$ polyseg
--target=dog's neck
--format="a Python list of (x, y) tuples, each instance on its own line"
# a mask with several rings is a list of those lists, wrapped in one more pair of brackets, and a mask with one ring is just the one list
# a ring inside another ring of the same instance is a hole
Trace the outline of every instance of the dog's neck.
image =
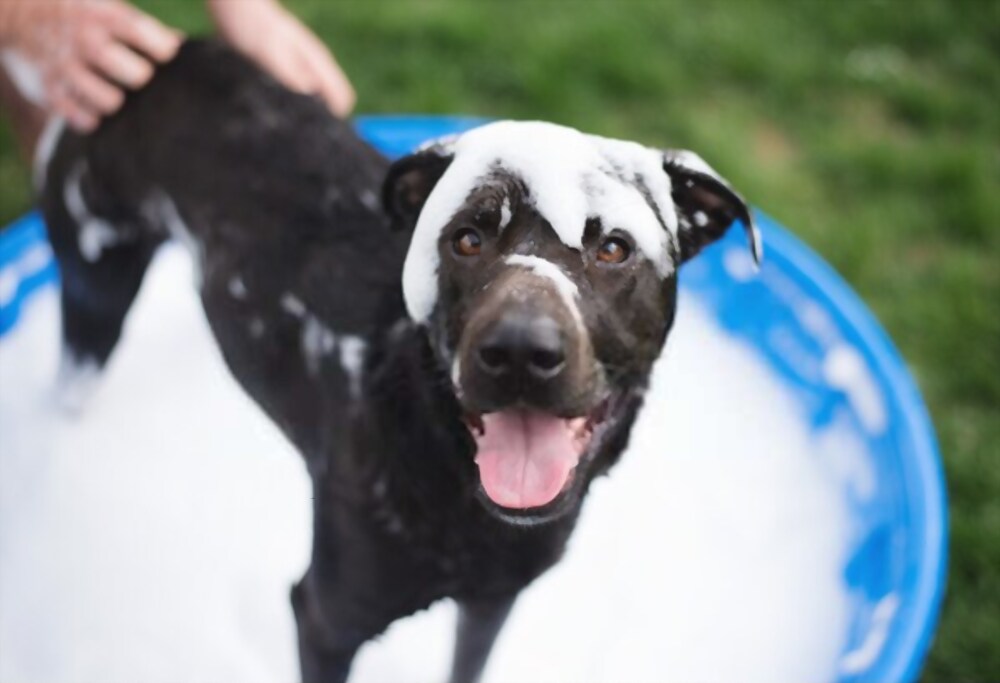
[(472, 456), (472, 440), (461, 420), (461, 413), (446, 373), (440, 366), (431, 350), (425, 330), (401, 320), (385, 331), (370, 348), (361, 406), (352, 419), (350, 457), (342, 459), (343, 466), (351, 469), (346, 478), (362, 482), (373, 490), (390, 489), (389, 498), (420, 509), (428, 516), (451, 512), (442, 508), (469, 505), (472, 493), (468, 482), (475, 480), (475, 466)]

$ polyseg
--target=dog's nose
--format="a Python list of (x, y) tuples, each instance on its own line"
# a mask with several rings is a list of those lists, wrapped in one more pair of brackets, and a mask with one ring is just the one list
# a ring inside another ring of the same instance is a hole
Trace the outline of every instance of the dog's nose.
[(559, 324), (552, 318), (546, 315), (519, 315), (515, 313), (508, 313), (502, 317), (482, 336), (477, 353), (477, 360), (481, 368), (488, 374), (495, 377), (525, 375), (536, 380), (548, 380), (557, 376), (565, 366), (565, 339)]

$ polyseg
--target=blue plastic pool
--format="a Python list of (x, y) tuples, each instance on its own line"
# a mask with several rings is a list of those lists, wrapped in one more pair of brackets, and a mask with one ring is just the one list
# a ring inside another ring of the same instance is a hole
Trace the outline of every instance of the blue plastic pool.
[[(680, 284), (702, 300), (729, 333), (754, 345), (776, 376), (796, 394), (815, 428), (822, 429), (836, 416), (849, 415), (852, 430), (867, 447), (875, 480), (865, 495), (845, 489), (855, 532), (843, 576), (852, 598), (851, 628), (841, 656), (838, 681), (908, 681), (916, 679), (931, 642), (944, 589), (947, 554), (947, 511), (944, 481), (933, 429), (920, 394), (892, 342), (863, 303), (827, 264), (767, 216), (757, 213), (766, 251), (763, 265), (756, 275), (746, 268), (743, 235), (735, 230), (682, 270)], [(55, 281), (58, 276), (40, 217), (32, 213), (0, 232), (0, 336), (17, 324), (19, 313), (32, 292)], [(483, 120), (466, 118), (387, 116), (358, 118), (357, 125), (362, 134), (389, 155), (401, 154), (428, 138), (473, 127)]]

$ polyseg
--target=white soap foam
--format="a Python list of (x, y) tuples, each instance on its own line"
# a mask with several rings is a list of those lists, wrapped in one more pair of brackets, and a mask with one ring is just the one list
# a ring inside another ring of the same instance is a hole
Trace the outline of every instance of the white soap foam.
[(533, 255), (516, 254), (506, 258), (505, 262), (510, 265), (520, 266), (528, 269), (537, 275), (553, 282), (559, 295), (579, 326), (584, 325), (577, 301), (579, 291), (577, 286), (557, 264)]
[[(665, 277), (674, 270), (667, 246), (676, 237), (677, 225), (669, 177), (663, 169), (664, 152), (631, 142), (584, 134), (574, 129), (545, 122), (500, 121), (477, 128), (452, 139), (443, 145), (455, 157), (427, 199), (419, 217), (404, 268), (403, 287), (408, 310), (415, 321), (423, 322), (430, 316), (437, 298), (438, 239), (441, 231), (477, 185), (485, 181), (497, 166), (520, 177), (530, 192), (527, 198), (550, 224), (563, 243), (579, 250), (588, 218), (600, 218), (605, 230), (620, 229), (631, 233), (639, 249)], [(656, 207), (655, 213), (634, 181), (640, 179)]]
[(0, 680), (26, 682), (124, 681), (177, 683), (181, 681), (293, 681), (297, 664), (293, 619), (288, 606), (288, 590), (308, 564), (312, 491), (299, 456), (231, 379), (215, 346), (192, 287), (190, 259), (179, 249), (170, 249), (157, 259), (126, 328), (126, 340), (114, 355), (99, 386), (76, 418), (57, 405), (54, 386), (59, 356), (58, 293), (49, 288), (30, 302), (17, 326), (0, 341), (0, 655)]
[(82, 186), (83, 179), (87, 172), (86, 162), (80, 161), (69, 173), (64, 188), (64, 202), (67, 210), (75, 223), (79, 226), (78, 239), (78, 249), (85, 260), (92, 263), (98, 261), (106, 248), (113, 246), (118, 242), (117, 232), (107, 221), (91, 213), (83, 195)]
[[(101, 386), (76, 421), (52, 407), (52, 385), (58, 357), (57, 295), (51, 289), (29, 304), (24, 318), (0, 346), (0, 681), (295, 681), (297, 676), (293, 620), (286, 592), (308, 562), (311, 491), (299, 457), (228, 376), (190, 286), (190, 265), (179, 249), (158, 257)], [(832, 452), (853, 440), (812, 437), (798, 416), (798, 407), (750, 348), (723, 335), (703, 310), (683, 293), (677, 327), (656, 373), (648, 407), (634, 430), (633, 445), (610, 477), (596, 482), (565, 560), (523, 594), (501, 636), (484, 681), (819, 681), (834, 678), (848, 620), (848, 597), (841, 578), (849, 525)], [(384, 638), (363, 648), (351, 682), (443, 681), (451, 653), (454, 606), (445, 602), (393, 626)]]
[(11, 49), (0, 50), (0, 67), (4, 68), (21, 95), (36, 106), (46, 108), (48, 105), (43, 74), (37, 65), (19, 51)]
[(43, 191), (49, 163), (65, 129), (65, 120), (58, 116), (52, 116), (48, 120), (40, 135), (35, 148), (33, 163), (33, 182), (36, 193), (40, 195)]

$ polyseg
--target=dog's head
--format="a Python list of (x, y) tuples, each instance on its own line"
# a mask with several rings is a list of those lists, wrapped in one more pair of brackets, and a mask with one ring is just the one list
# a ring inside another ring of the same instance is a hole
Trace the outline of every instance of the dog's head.
[(447, 368), (474, 441), (481, 484), (479, 495), (488, 509), (510, 522), (541, 522), (574, 508), (596, 469), (593, 464), (617, 422), (630, 419), (625, 408), (644, 390), (674, 317), (677, 268), (739, 220), (746, 227), (756, 259), (760, 245), (745, 202), (697, 156), (689, 152), (656, 150), (633, 143), (585, 135), (575, 130), (544, 123), (498, 122), (431, 145), (394, 163), (385, 182), (384, 199), (396, 225), (414, 230), (403, 273), (404, 298), (412, 319), (425, 326), (436, 355)]

